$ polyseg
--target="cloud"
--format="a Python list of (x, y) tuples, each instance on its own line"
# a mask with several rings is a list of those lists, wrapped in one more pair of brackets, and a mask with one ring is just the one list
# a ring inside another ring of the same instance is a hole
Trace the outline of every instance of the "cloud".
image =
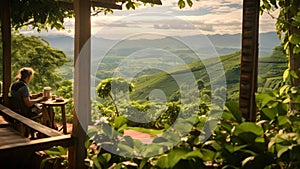
[(189, 30), (190, 31), (195, 31), (195, 33), (200, 33), (197, 31), (214, 31), (213, 28), (214, 27), (210, 24), (206, 24), (202, 21), (197, 20), (191, 21), (187, 21), (186, 19), (182, 18), (178, 18), (176, 19), (171, 19), (163, 21), (162, 21), (159, 23), (154, 24), (153, 27), (155, 29), (164, 29), (185, 31)]
[[(271, 13), (272, 16), (268, 15), (270, 14), (265, 13), (261, 16), (260, 17), (260, 23), (259, 28), (260, 30), (258, 31), (262, 32), (266, 32), (275, 31), (275, 27), (276, 19), (277, 18), (279, 14), (279, 10), (276, 10), (272, 12)], [(276, 18), (273, 18), (274, 17)]]
[[(148, 4), (146, 7), (142, 6), (134, 11), (130, 10), (114, 11), (114, 14), (102, 15), (92, 17), (92, 34), (99, 34), (101, 31), (100, 36), (104, 36), (118, 38), (124, 36), (129, 36), (132, 34), (144, 32), (156, 32), (168, 35), (175, 35), (179, 34), (184, 35), (199, 34), (232, 34), (241, 33), (242, 29), (242, 0), (220, 0), (216, 1), (212, 0), (208, 0), (194, 1), (193, 8), (187, 7), (181, 10), (177, 5), (178, 0), (163, 0), (163, 5), (151, 7)], [(265, 14), (260, 17), (260, 32), (266, 32), (275, 31), (275, 20)], [(65, 22), (65, 25), (68, 31), (68, 35), (74, 34), (74, 19), (70, 19)], [(278, 16), (278, 12), (274, 14), (274, 16)], [(50, 31), (50, 33), (55, 33), (55, 31)]]
[(164, 1), (163, 2), (163, 6), (161, 7), (171, 7), (173, 11), (179, 10), (183, 11), (200, 10), (198, 9), (204, 10), (208, 10), (212, 12), (213, 13), (220, 11), (220, 7), (225, 7), (227, 6), (229, 10), (227, 11), (229, 11), (232, 9), (237, 8), (241, 9), (242, 7), (242, 1), (238, 0), (219, 0), (217, 1), (209, 0), (193, 1), (193, 6), (191, 7), (190, 8), (187, 4), (185, 8), (181, 9), (179, 9), (179, 7), (177, 5), (178, 0), (166, 0)]

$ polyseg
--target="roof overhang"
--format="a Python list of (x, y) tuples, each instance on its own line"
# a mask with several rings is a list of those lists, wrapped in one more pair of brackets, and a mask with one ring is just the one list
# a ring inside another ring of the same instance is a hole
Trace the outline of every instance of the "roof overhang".
[[(96, 7), (115, 9), (122, 10), (122, 4), (121, 4), (115, 0), (91, 0), (90, 2), (91, 7)], [(73, 4), (73, 0), (56, 0), (58, 1), (60, 6), (66, 9), (72, 10), (74, 9)]]

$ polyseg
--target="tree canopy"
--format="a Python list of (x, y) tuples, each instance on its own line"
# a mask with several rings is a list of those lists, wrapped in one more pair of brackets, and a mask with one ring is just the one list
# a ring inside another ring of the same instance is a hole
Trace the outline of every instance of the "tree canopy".
[[(18, 34), (14, 34), (12, 37), (12, 75), (13, 79), (19, 69), (23, 67), (32, 67), (35, 71), (34, 77), (30, 83), (30, 87), (32, 91), (42, 91), (43, 87), (50, 86), (54, 88), (58, 88), (59, 84), (63, 78), (57, 74), (56, 75), (56, 70), (67, 62), (69, 62), (65, 54), (60, 50), (52, 48), (47, 42), (40, 37), (34, 36), (26, 36)], [(0, 72), (1, 77), (3, 72)], [(2, 67), (2, 63), (0, 66)]]

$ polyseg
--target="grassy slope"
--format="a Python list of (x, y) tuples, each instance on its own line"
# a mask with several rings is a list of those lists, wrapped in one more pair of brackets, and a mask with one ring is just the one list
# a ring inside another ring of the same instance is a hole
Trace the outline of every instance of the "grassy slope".
[[(187, 72), (192, 72), (196, 80), (200, 80), (204, 81), (206, 87), (209, 87), (209, 82), (210, 82), (208, 74), (205, 68), (212, 67), (216, 66), (216, 58), (206, 59), (208, 60), (202, 61), (192, 62), (182, 67), (178, 67), (174, 70), (170, 70), (170, 74), (164, 73), (166, 72), (161, 72), (153, 74), (145, 75), (137, 79), (133, 82), (136, 86), (135, 91), (137, 91), (133, 94), (133, 98), (143, 99), (146, 98), (153, 89), (161, 89), (165, 93), (167, 97), (171, 96), (174, 93), (179, 89), (177, 83), (171, 75), (174, 75), (180, 79), (184, 81), (185, 78), (190, 78), (187, 76)], [(239, 72), (238, 68), (240, 64), (240, 51), (232, 54), (221, 56), (220, 58), (224, 67), (224, 70), (226, 78), (228, 91), (231, 96), (236, 94), (238, 90)], [(213, 81), (218, 79), (215, 75)], [(203, 62), (205, 62), (205, 67), (203, 63)]]
[[(186, 76), (186, 72), (192, 72), (196, 80), (202, 79), (205, 83), (205, 86), (209, 86), (209, 77), (205, 69), (210, 66), (215, 66), (215, 58), (205, 60), (205, 66), (201, 61), (196, 62), (192, 62), (183, 67), (178, 67), (171, 71), (170, 69), (171, 75), (165, 72), (158, 73), (145, 75), (136, 79), (133, 83), (135, 84), (136, 88), (135, 92), (132, 97), (136, 99), (145, 99), (149, 94), (152, 90), (157, 89), (163, 90), (167, 97), (171, 96), (179, 89), (177, 84), (172, 75), (181, 76), (180, 79), (189, 78)], [(266, 57), (260, 57), (259, 62), (259, 87), (274, 88), (279, 87), (283, 71), (286, 69), (287, 63), (286, 58), (277, 52), (275, 52), (271, 55)], [(227, 92), (228, 99), (232, 99), (234, 100), (238, 98), (239, 92), (240, 59), (241, 55), (239, 51), (235, 53), (226, 55), (220, 57), (223, 65), (226, 78)]]

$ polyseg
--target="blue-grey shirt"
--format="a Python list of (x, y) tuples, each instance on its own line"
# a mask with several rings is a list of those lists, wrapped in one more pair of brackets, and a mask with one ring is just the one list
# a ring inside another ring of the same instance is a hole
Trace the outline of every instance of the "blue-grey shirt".
[(20, 80), (12, 84), (11, 89), (11, 93), (12, 99), (11, 101), (12, 105), (12, 109), (18, 113), (26, 117), (31, 117), (34, 115), (31, 110), (31, 107), (27, 107), (24, 101), (24, 98), (29, 97), (31, 96), (29, 90), (28, 86), (27, 85), (24, 81)]

